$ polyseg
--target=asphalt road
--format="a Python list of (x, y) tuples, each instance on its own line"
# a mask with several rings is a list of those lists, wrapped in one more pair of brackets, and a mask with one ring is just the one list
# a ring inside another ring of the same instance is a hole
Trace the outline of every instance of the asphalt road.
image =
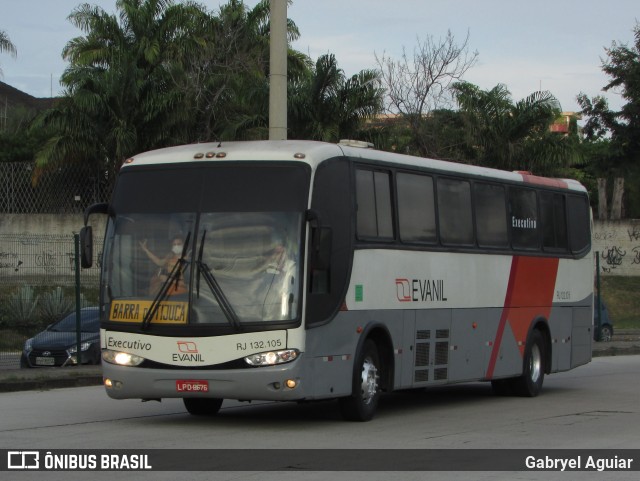
[[(504, 449), (541, 450), (552, 455), (555, 449), (608, 449), (621, 455), (628, 449), (640, 449), (640, 355), (597, 357), (589, 364), (568, 372), (546, 376), (542, 395), (535, 398), (495, 397), (487, 383), (472, 383), (383, 395), (376, 419), (367, 423), (342, 422), (335, 402), (301, 404), (289, 403), (242, 403), (225, 401), (218, 417), (200, 418), (187, 415), (180, 400), (142, 403), (135, 400), (116, 401), (108, 398), (101, 386), (0, 393), (0, 449), (23, 450), (87, 449), (101, 450), (118, 448), (136, 451), (144, 449), (233, 449), (251, 456), (251, 449), (293, 449), (288, 466), (302, 465), (301, 469), (240, 471), (244, 464), (236, 466), (237, 471), (195, 472), (184, 473), (160, 472), (147, 473), (146, 479), (284, 480), (305, 479), (455, 479), (502, 480), (567, 479), (594, 480), (611, 479), (638, 480), (638, 472), (580, 472), (566, 473), (524, 470), (463, 472), (453, 463), (450, 472), (415, 471), (392, 474), (378, 471), (331, 472), (305, 470), (303, 462), (296, 458), (297, 449), (316, 449), (313, 453), (335, 465), (338, 471), (345, 455), (343, 450), (357, 448), (384, 454), (396, 449), (399, 457), (409, 449), (429, 450), (444, 449), (466, 450), (491, 449), (488, 456), (506, 456)], [(80, 479), (82, 473), (51, 472), (16, 473), (3, 473), (3, 479)], [(140, 479), (141, 473), (91, 473), (89, 479)], [(204, 452), (213, 457), (217, 451)]]

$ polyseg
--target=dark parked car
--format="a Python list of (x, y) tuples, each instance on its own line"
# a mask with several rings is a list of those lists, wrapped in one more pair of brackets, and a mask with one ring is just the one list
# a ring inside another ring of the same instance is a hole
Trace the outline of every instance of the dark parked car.
[[(44, 330), (25, 342), (20, 364), (23, 368), (47, 366), (65, 366), (77, 364), (76, 312), (72, 312), (61, 320), (49, 326)], [(99, 331), (99, 307), (88, 307), (81, 309), (81, 364), (99, 364), (101, 357)]]
[(612, 340), (613, 334), (613, 321), (610, 317), (605, 303), (601, 301), (601, 307), (602, 319), (599, 319), (599, 316), (597, 302), (594, 311), (594, 340), (607, 342)]

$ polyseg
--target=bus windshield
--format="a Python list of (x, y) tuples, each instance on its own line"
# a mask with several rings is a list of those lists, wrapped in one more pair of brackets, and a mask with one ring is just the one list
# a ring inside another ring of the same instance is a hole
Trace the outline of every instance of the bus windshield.
[[(283, 211), (280, 199), (265, 199), (245, 200), (244, 205), (255, 204), (256, 210), (231, 211), (227, 198), (222, 212), (211, 208), (219, 205), (210, 200), (196, 205), (190, 201), (172, 211), (158, 212), (156, 208), (141, 212), (141, 207), (125, 203), (132, 212), (116, 212), (109, 225), (105, 246), (103, 276), (103, 299), (109, 312), (109, 321), (151, 324), (229, 326), (235, 331), (243, 331), (251, 324), (279, 323), (298, 320), (300, 314), (301, 264), (300, 260), (303, 225), (304, 203), (295, 209), (295, 196)], [(196, 179), (194, 191), (198, 191), (199, 183)], [(195, 210), (186, 212), (185, 205)], [(263, 210), (272, 207), (279, 210)]]

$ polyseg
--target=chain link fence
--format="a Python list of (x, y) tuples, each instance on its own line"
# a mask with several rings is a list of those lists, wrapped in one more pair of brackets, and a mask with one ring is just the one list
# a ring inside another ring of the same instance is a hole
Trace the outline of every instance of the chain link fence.
[(108, 201), (113, 186), (114, 178), (108, 171), (85, 165), (71, 165), (43, 172), (38, 177), (34, 177), (34, 165), (29, 162), (5, 162), (0, 164), (0, 178), (4, 180), (0, 190), (0, 213), (17, 214), (30, 214), (34, 213), (51, 214), (69, 214), (82, 213), (86, 207), (94, 203)]
[[(76, 304), (75, 251), (75, 237), (71, 235), (0, 234), (0, 368), (16, 367), (20, 366), (20, 358), (25, 341), (44, 329), (49, 325), (75, 310)], [(80, 269), (80, 282), (81, 307), (94, 306), (98, 305), (99, 273), (102, 250), (102, 242), (97, 238), (93, 249), (97, 258), (92, 269)]]

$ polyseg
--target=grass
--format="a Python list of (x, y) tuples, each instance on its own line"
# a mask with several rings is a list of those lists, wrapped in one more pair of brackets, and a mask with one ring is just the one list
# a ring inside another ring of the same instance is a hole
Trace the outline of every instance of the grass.
[(600, 279), (602, 298), (606, 304), (614, 324), (614, 329), (619, 329), (640, 328), (640, 277), (605, 276)]

